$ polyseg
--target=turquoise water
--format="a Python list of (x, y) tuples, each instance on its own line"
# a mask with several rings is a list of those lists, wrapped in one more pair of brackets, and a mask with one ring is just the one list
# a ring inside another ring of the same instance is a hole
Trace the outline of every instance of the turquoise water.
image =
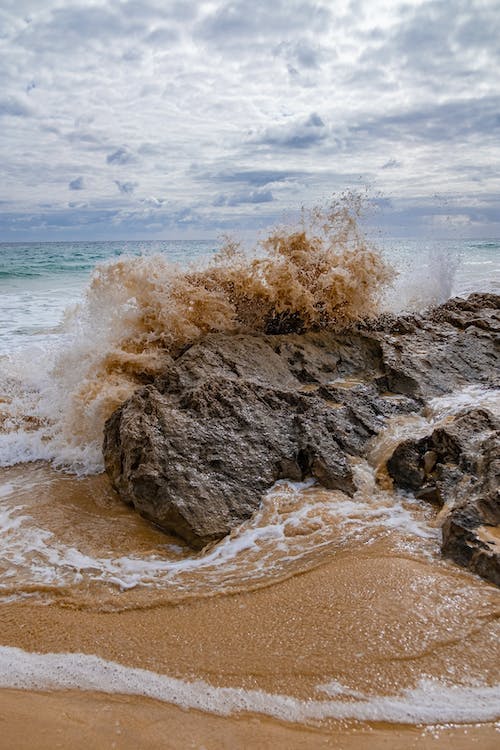
[(4, 243), (0, 243), (0, 284), (7, 279), (28, 279), (64, 276), (86, 276), (97, 263), (116, 259), (122, 256), (134, 256), (157, 253), (166, 255), (173, 262), (184, 262), (211, 252), (218, 244), (210, 239), (206, 241), (187, 241), (119, 242), (115, 241), (97, 242)]
[(213, 254), (217, 247), (217, 242), (209, 241), (120, 242), (0, 243), (0, 355), (21, 347), (34, 335), (39, 339), (51, 334), (60, 322), (65, 310), (79, 300), (89, 281), (92, 271), (98, 264), (132, 256), (159, 254), (166, 256), (172, 263), (185, 264)]

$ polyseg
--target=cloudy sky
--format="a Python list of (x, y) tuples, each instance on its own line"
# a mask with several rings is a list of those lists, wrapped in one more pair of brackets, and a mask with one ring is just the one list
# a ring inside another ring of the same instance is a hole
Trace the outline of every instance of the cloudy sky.
[(0, 0), (0, 240), (112, 239), (214, 237), (223, 230), (251, 231), (277, 221), (301, 204), (310, 205), (346, 188), (367, 190), (379, 209), (372, 221), (391, 235), (496, 237), (500, 236), (500, 0), (106, 0)]

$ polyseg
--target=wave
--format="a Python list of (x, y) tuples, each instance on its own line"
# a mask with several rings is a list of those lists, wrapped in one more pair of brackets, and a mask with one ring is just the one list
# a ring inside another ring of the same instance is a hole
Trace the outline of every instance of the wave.
[(0, 279), (23, 278), (38, 278), (44, 275), (41, 272), (37, 272), (32, 269), (22, 270), (24, 269), (15, 269), (17, 270), (8, 271), (0, 270)]
[(336, 682), (317, 686), (317, 691), (336, 698), (324, 700), (314, 699), (301, 700), (293, 696), (269, 693), (259, 690), (228, 687), (215, 687), (201, 680), (191, 682), (138, 668), (129, 667), (91, 655), (79, 653), (31, 653), (15, 647), (0, 646), (0, 687), (33, 690), (78, 690), (141, 696), (169, 703), (187, 709), (193, 709), (222, 716), (244, 712), (263, 714), (287, 722), (311, 723), (327, 719), (352, 719), (364, 721), (412, 724), (474, 723), (495, 721), (499, 718), (500, 685), (456, 685), (437, 679), (421, 679), (416, 686), (403, 690), (400, 694), (383, 696), (370, 695), (351, 690)]
[(476, 243), (471, 244), (470, 246), (475, 249), (500, 249), (500, 241), (481, 241)]
[(140, 385), (154, 380), (182, 350), (201, 337), (214, 332), (281, 333), (343, 327), (359, 319), (377, 313), (385, 289), (394, 276), (394, 270), (366, 240), (357, 223), (363, 204), (358, 196), (347, 194), (329, 205), (303, 214), (299, 226), (275, 229), (250, 254), (228, 238), (216, 257), (203, 268), (181, 269), (160, 255), (124, 258), (96, 266), (83, 302), (68, 310), (63, 325), (63, 345), (50, 352), (32, 352), (36, 360), (10, 362), (9, 384), (4, 385), (2, 452), (4, 465), (35, 459), (53, 460), (57, 465), (68, 465), (80, 474), (102, 470), (101, 444), (104, 421)]
[[(329, 491), (311, 483), (278, 482), (266, 496), (254, 516), (217, 544), (196, 555), (172, 538), (165, 537), (159, 545), (154, 532), (148, 533), (149, 546), (143, 551), (141, 522), (128, 520), (129, 538), (110, 542), (105, 551), (96, 549), (93, 535), (96, 524), (106, 529), (117, 523), (125, 525), (121, 504), (107, 523), (96, 511), (79, 522), (77, 536), (61, 527), (57, 507), (46, 509), (42, 523), (32, 513), (37, 510), (29, 505), (33, 487), (37, 486), (37, 502), (44, 503), (45, 497), (58, 502), (66, 491), (59, 474), (49, 474), (47, 469), (31, 467), (27, 489), (15, 477), (1, 490), (0, 531), (4, 540), (0, 557), (0, 599), (5, 602), (26, 599), (43, 602), (56, 600), (66, 605), (107, 611), (146, 607), (224, 593), (246, 591), (261, 587), (314, 567), (355, 540), (360, 547), (397, 532), (394, 544), (404, 544), (406, 552), (423, 559), (436, 553), (437, 531), (429, 526), (425, 515), (411, 498), (396, 497), (377, 488), (374, 470), (361, 461), (353, 467), (360, 489), (352, 499), (337, 491)], [(85, 489), (87, 493), (106, 492), (107, 486), (92, 484)], [(26, 485), (25, 470), (21, 482)]]
[(15, 279), (31, 279), (50, 278), (54, 275), (64, 276), (65, 275), (82, 274), (90, 271), (93, 266), (89, 263), (66, 263), (68, 264), (52, 263), (45, 262), (38, 270), (31, 264), (25, 268), (17, 266), (18, 267), (8, 270), (0, 270), (0, 280)]

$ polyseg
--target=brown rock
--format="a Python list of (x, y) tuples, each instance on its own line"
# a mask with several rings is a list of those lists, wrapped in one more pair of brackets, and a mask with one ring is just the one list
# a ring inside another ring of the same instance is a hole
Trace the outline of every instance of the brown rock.
[(471, 409), (456, 417), (454, 421), (436, 429), (430, 435), (418, 440), (407, 440), (397, 447), (387, 464), (389, 473), (396, 485), (414, 491), (417, 497), (446, 506), (449, 510), (442, 527), (442, 553), (459, 564), (472, 570), (500, 586), (500, 549), (498, 545), (488, 543), (480, 532), (481, 527), (500, 528), (500, 424), (489, 411), (481, 409)]
[[(382, 428), (385, 416), (419, 410), (426, 398), (450, 391), (468, 382), (494, 383), (498, 377), (497, 335), (500, 301), (495, 295), (472, 296), (467, 301), (454, 300), (424, 316), (383, 316), (340, 333), (324, 331), (283, 335), (210, 335), (188, 348), (151, 384), (140, 389), (114, 413), (105, 426), (104, 453), (106, 468), (121, 498), (164, 529), (175, 532), (197, 548), (222, 537), (256, 510), (265, 491), (280, 477), (297, 480), (314, 475), (323, 485), (352, 493), (355, 488), (348, 457), (363, 454), (368, 440)], [(408, 442), (393, 459), (401, 486), (435, 496), (438, 502), (455, 482), (453, 471), (459, 472), (458, 481), (471, 474), (475, 456), (451, 431), (426, 444)], [(442, 461), (445, 452), (452, 464)]]

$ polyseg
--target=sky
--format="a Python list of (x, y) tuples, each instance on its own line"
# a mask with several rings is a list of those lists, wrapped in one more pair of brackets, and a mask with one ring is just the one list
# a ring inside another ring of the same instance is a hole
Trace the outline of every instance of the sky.
[(311, 206), (345, 190), (368, 191), (371, 226), (390, 236), (454, 236), (483, 238), (500, 236), (500, 0), (492, 0), (166, 0), (0, 0), (0, 241), (109, 239), (212, 238), (225, 231), (255, 232), (290, 216), (302, 205)]

